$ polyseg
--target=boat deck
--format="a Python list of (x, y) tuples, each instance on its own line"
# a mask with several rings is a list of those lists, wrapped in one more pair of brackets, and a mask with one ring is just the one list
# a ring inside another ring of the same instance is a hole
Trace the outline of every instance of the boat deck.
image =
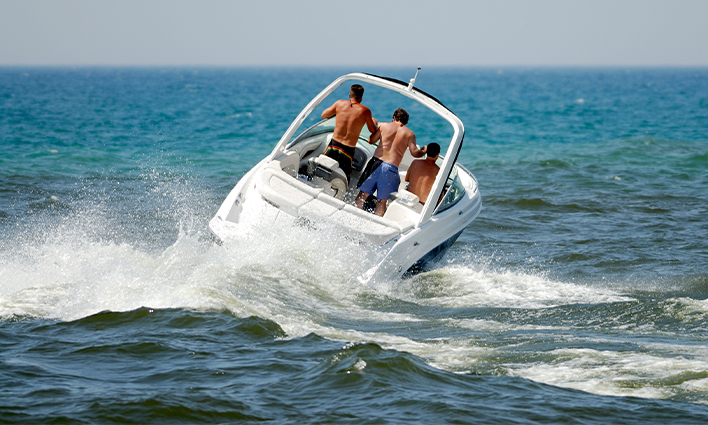
[(376, 244), (382, 244), (411, 229), (417, 221), (422, 207), (415, 195), (402, 188), (396, 195), (395, 199), (391, 201), (383, 218), (357, 208), (349, 203), (325, 193), (324, 189), (303, 175), (293, 175), (294, 168), (288, 165), (288, 159), (294, 155), (286, 153), (266, 164), (256, 183), (257, 190), (264, 199), (290, 215), (315, 220), (326, 219), (335, 223), (352, 235)]

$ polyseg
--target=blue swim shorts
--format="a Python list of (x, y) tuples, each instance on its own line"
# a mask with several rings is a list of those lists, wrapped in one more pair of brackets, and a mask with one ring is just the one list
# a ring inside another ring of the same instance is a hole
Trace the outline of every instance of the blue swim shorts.
[(382, 162), (380, 165), (359, 188), (361, 191), (370, 195), (377, 191), (376, 198), (379, 199), (388, 199), (390, 193), (397, 191), (400, 183), (400, 177), (398, 171), (398, 167), (386, 162)]

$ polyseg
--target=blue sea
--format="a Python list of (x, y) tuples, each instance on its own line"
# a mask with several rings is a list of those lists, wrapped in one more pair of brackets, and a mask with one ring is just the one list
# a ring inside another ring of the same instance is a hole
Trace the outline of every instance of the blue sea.
[[(467, 127), (460, 160), (478, 179), (484, 208), (434, 270), (405, 279), (363, 284), (356, 276), (367, 267), (363, 247), (336, 243), (318, 232), (302, 228), (265, 230), (261, 234), (219, 245), (206, 225), (237, 180), (269, 153), (296, 115), (321, 89), (343, 73), (362, 71), (408, 81), (414, 68), (0, 68), (0, 423), (152, 423), (405, 424), (412, 423), (557, 424), (708, 423), (708, 68), (423, 68), (415, 84), (454, 111)], [(423, 145), (439, 130), (412, 114), (410, 125)], [(387, 121), (392, 113), (373, 93), (363, 98), (377, 118)]]

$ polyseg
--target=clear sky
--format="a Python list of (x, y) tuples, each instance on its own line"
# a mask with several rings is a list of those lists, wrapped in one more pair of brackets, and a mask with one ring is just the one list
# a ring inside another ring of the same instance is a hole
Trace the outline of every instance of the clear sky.
[(326, 66), (396, 65), (411, 66), (708, 66), (708, 0), (402, 0), (398, 1), (276, 0), (230, 1), (214, 0), (0, 0), (0, 65), (214, 65), (237, 66), (265, 65)]

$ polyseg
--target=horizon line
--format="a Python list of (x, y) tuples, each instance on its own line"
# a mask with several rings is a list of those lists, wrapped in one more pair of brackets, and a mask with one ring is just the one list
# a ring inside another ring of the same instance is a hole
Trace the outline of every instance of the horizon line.
[(346, 64), (93, 64), (89, 63), (81, 64), (8, 64), (0, 63), (0, 68), (225, 68), (319, 68), (323, 69), (330, 68), (352, 68), (356, 67), (363, 68), (381, 67), (388, 68), (411, 68), (420, 67), (437, 69), (450, 68), (475, 68), (479, 69), (490, 68), (520, 68), (541, 69), (545, 68), (562, 69), (590, 69), (594, 68), (613, 69), (663, 69), (667, 68), (682, 69), (708, 68), (708, 64), (426, 64), (421, 65), (405, 64), (366, 64), (362, 65)]

